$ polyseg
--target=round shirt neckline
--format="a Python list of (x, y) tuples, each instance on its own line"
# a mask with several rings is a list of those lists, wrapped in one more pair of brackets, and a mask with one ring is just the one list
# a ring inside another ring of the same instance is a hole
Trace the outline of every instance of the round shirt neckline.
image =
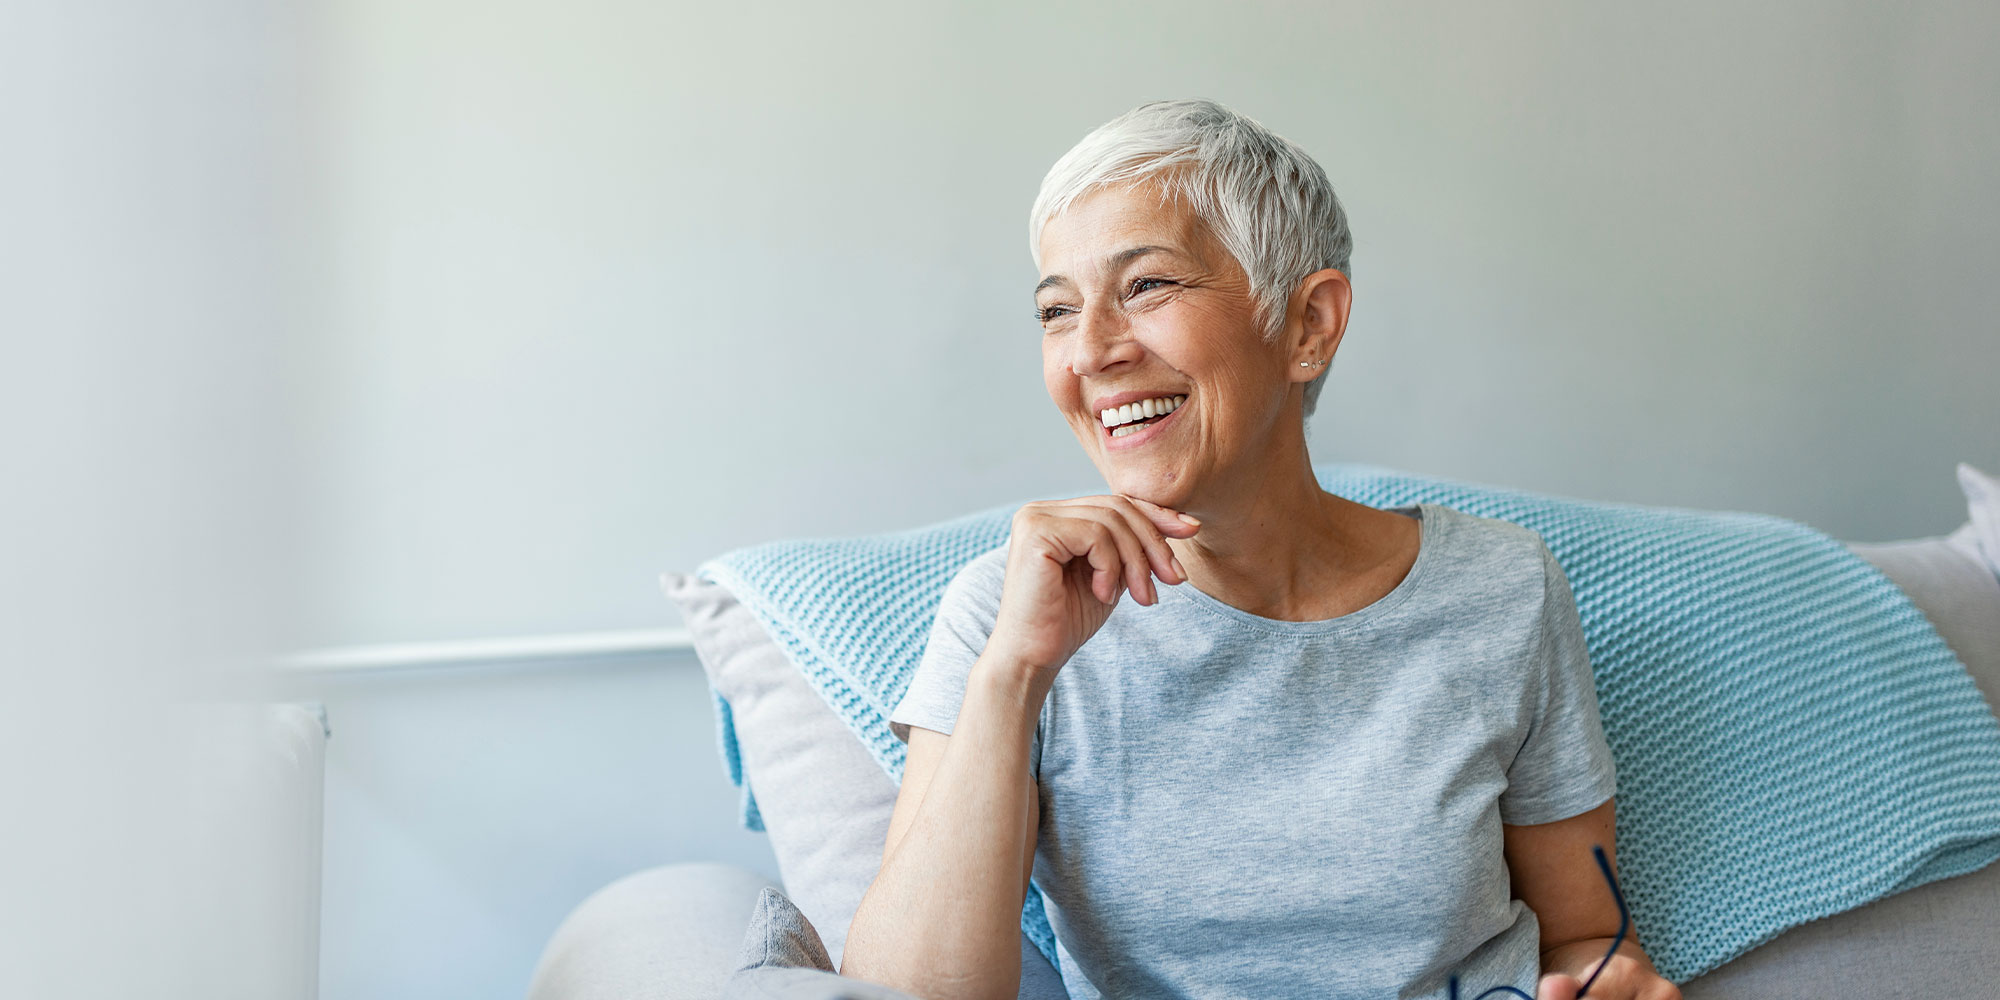
[(1436, 559), (1436, 552), (1443, 527), (1437, 504), (1417, 503), (1381, 508), (1393, 512), (1414, 512), (1420, 528), (1419, 552), (1410, 570), (1391, 591), (1364, 607), (1333, 618), (1309, 621), (1290, 621), (1268, 618), (1234, 607), (1188, 584), (1159, 588), (1161, 595), (1184, 600), (1201, 610), (1248, 628), (1268, 633), (1299, 636), (1337, 633), (1372, 623), (1402, 605), (1417, 590), (1430, 566)]

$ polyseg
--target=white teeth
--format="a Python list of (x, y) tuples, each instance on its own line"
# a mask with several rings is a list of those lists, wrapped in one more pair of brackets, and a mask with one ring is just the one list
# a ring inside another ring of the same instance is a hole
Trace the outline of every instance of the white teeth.
[(1111, 436), (1115, 438), (1129, 435), (1137, 432), (1143, 428), (1136, 425), (1129, 424), (1116, 427), (1111, 432)]
[[(1100, 419), (1106, 428), (1116, 428), (1134, 421), (1169, 414), (1185, 402), (1185, 394), (1169, 397), (1157, 397), (1100, 411)], [(1114, 436), (1123, 436), (1114, 432)]]

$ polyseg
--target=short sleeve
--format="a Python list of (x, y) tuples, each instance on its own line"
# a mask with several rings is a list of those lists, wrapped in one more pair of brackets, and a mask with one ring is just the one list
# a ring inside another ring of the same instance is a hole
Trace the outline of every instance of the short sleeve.
[(1502, 822), (1511, 825), (1530, 825), (1560, 821), (1597, 807), (1615, 794), (1615, 765), (1601, 726), (1594, 677), (1573, 595), (1564, 571), (1543, 544), (1544, 581), (1537, 660), (1531, 665), (1529, 703), (1534, 713), (1526, 736), (1508, 772), (1508, 786), (1498, 800)]
[[(1004, 545), (972, 559), (954, 577), (945, 590), (923, 654), (904, 695), (888, 717), (891, 732), (907, 744), (910, 727), (918, 726), (949, 735), (953, 730), (965, 693), (970, 671), (982, 653), (995, 624), (1004, 583), (1006, 550)], [(1038, 769), (1041, 746), (1041, 728), (1038, 724), (1031, 751), (1031, 769)]]

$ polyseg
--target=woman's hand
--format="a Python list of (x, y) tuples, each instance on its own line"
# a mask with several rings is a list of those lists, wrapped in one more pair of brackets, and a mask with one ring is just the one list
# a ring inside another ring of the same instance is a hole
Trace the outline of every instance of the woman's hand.
[[(1583, 1000), (1680, 1000), (1683, 995), (1677, 986), (1660, 976), (1649, 960), (1629, 938), (1609, 960), (1604, 970), (1591, 985)], [(1569, 943), (1544, 953), (1542, 965), (1545, 970), (1553, 970), (1539, 979), (1536, 1000), (1575, 1000), (1582, 985), (1605, 959), (1604, 954), (1613, 939), (1603, 938)]]
[(1158, 505), (1120, 494), (1030, 503), (1014, 514), (1001, 602), (988, 647), (1036, 671), (1041, 679), (1051, 678), (1106, 621), (1122, 592), (1129, 590), (1143, 606), (1158, 601), (1153, 576), (1171, 585), (1188, 579), (1165, 538), (1188, 538), (1197, 533), (1199, 521)]

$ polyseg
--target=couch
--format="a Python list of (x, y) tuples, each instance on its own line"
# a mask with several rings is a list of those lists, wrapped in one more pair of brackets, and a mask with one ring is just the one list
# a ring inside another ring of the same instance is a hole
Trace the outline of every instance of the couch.
[[(630, 875), (584, 900), (551, 938), (530, 986), (529, 1000), (707, 1000), (723, 995), (725, 980), (760, 956), (760, 942), (745, 940), (767, 888), (782, 888), (837, 968), (848, 921), (874, 874), (896, 792), (894, 784), (742, 606), (723, 587), (671, 573), (666, 587), (685, 615), (710, 682), (732, 705), (744, 768), (758, 774), (757, 801), (784, 879), (782, 887), (740, 868), (705, 862), (671, 864)], [(1830, 997), (1852, 991), (1951, 998), (1993, 996), (2000, 980), (2000, 863), (1968, 874), (1929, 883), (1787, 931), (1717, 968), (1679, 985), (1688, 999)], [(1958, 482), (1968, 501), (1968, 522), (1950, 535), (1885, 543), (1844, 543), (1905, 592), (1964, 665), (1990, 708), (2000, 704), (2000, 482), (1961, 464)], [(1022, 997), (1058, 1000), (1066, 996), (1053, 968), (1024, 937)], [(830, 991), (771, 994), (790, 996), (901, 996), (844, 980)]]

